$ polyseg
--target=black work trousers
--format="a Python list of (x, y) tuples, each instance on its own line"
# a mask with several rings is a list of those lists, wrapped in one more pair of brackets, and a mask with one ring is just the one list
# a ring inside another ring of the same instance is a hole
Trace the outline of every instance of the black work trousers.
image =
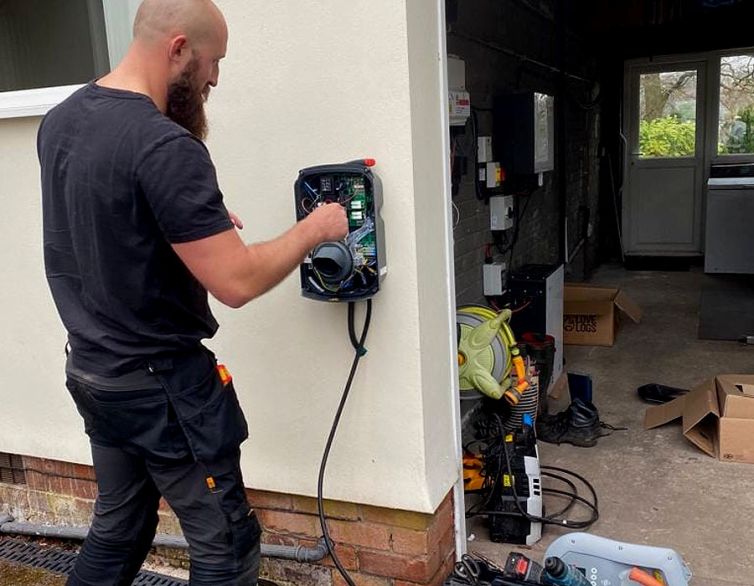
[(252, 586), (257, 584), (260, 559), (260, 526), (247, 501), (239, 464), (241, 443), (248, 435), (247, 426), (231, 382), (223, 382), (218, 374), (214, 355), (204, 348), (182, 356), (152, 361), (145, 372), (146, 388), (113, 391), (94, 388), (87, 381), (68, 375), (67, 386), (83, 419), (90, 440), (98, 488), (92, 525), (66, 586), (126, 586), (132, 583), (150, 549), (158, 521), (157, 513), (160, 496), (164, 496), (177, 516), (189, 546), (191, 586)]

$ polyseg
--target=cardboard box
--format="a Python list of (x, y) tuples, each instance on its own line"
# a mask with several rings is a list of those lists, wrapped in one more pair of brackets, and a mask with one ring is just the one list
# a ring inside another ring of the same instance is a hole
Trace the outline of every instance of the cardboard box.
[(683, 434), (690, 442), (709, 455), (724, 461), (754, 463), (754, 444), (751, 440), (754, 435), (754, 375), (720, 375), (693, 388), (688, 394), (665, 404), (648, 408), (645, 414), (645, 429), (652, 429), (681, 418), (683, 423)]
[(641, 322), (642, 312), (638, 305), (619, 289), (578, 284), (566, 283), (564, 291), (564, 344), (603, 346), (613, 346), (618, 324), (618, 315), (620, 311), (636, 323)]

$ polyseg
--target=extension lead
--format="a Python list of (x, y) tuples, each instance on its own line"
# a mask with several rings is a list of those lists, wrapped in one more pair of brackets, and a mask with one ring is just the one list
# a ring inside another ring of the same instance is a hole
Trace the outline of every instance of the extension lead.
[[(594, 502), (590, 502), (581, 496), (554, 489), (545, 489), (545, 492), (569, 497), (570, 499), (578, 501), (586, 506), (591, 510), (591, 515), (589, 519), (585, 521), (575, 521), (567, 519), (557, 519), (553, 516), (547, 517), (540, 517), (531, 515), (522, 509), (515, 485), (515, 481), (511, 483), (515, 503), (521, 514), (530, 521), (553, 525), (557, 525), (569, 529), (586, 529), (595, 523), (599, 518), (598, 498), (594, 487), (582, 476), (576, 473), (562, 468), (547, 466), (542, 466), (541, 470), (552, 470), (573, 476), (582, 482), (590, 491)], [(503, 449), (505, 456), (508, 469), (511, 470), (511, 465), (510, 456), (507, 444), (503, 442)], [(553, 477), (553, 475), (543, 471), (543, 476)]]
[[(571, 488), (571, 492), (550, 488), (543, 488), (544, 493), (567, 497), (570, 501), (565, 508), (551, 515), (541, 517), (532, 515), (525, 511), (521, 505), (515, 482), (511, 483), (515, 503), (519, 511), (515, 512), (511, 511), (477, 510), (472, 506), (466, 513), (467, 518), (484, 515), (492, 515), (512, 517), (523, 517), (532, 522), (558, 526), (568, 529), (586, 529), (595, 523), (599, 518), (598, 496), (594, 488), (586, 478), (572, 471), (552, 466), (541, 466), (541, 475), (563, 482)], [(501, 469), (502, 459), (504, 455), (508, 471), (512, 469), (508, 446), (504, 440), (504, 428), (499, 415), (494, 414), (497, 421), (499, 431), (503, 434), (500, 438), (501, 449), (497, 455), (498, 461), (497, 471)], [(589, 519), (582, 521), (559, 518), (570, 510), (577, 501), (589, 509), (591, 514)], [(575, 477), (586, 486), (591, 494), (593, 500), (591, 502), (579, 495), (574, 483), (562, 476), (546, 471), (549, 470)], [(497, 474), (494, 485), (489, 490), (487, 498), (481, 507), (485, 507), (490, 504), (490, 499), (498, 482), (501, 475)]]
[(328, 551), (341, 575), (349, 586), (355, 586), (354, 581), (343, 566), (336, 553), (330, 537), (324, 512), (323, 493), (324, 476), (328, 457), (350, 390), (360, 359), (367, 353), (364, 345), (368, 332), (371, 319), (372, 303), (371, 299), (366, 300), (366, 315), (361, 335), (357, 337), (355, 329), (355, 302), (348, 302), (348, 321), (349, 337), (355, 353), (349, 376), (346, 383), (326, 444), (319, 471), (317, 493), (317, 501), (320, 524)]

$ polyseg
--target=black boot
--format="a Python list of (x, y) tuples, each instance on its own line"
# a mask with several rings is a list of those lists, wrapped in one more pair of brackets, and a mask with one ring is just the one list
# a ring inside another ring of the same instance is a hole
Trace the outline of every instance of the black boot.
[(537, 440), (556, 444), (567, 443), (582, 447), (592, 447), (596, 445), (598, 438), (602, 436), (599, 414), (594, 404), (575, 399), (564, 412), (553, 415), (541, 415), (536, 422)]

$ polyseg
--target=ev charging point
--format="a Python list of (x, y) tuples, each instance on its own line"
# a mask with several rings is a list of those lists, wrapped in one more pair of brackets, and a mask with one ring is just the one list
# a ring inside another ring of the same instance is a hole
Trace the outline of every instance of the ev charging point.
[(308, 298), (323, 301), (357, 301), (372, 298), (379, 290), (380, 284), (387, 272), (384, 239), (384, 226), (380, 213), (382, 205), (382, 188), (380, 178), (370, 170), (375, 163), (374, 159), (364, 159), (341, 164), (323, 165), (302, 169), (294, 186), (297, 220), (303, 220), (319, 206), (328, 203), (338, 203), (346, 209), (350, 231), (343, 241), (319, 244), (306, 258), (300, 269), (302, 295)]

